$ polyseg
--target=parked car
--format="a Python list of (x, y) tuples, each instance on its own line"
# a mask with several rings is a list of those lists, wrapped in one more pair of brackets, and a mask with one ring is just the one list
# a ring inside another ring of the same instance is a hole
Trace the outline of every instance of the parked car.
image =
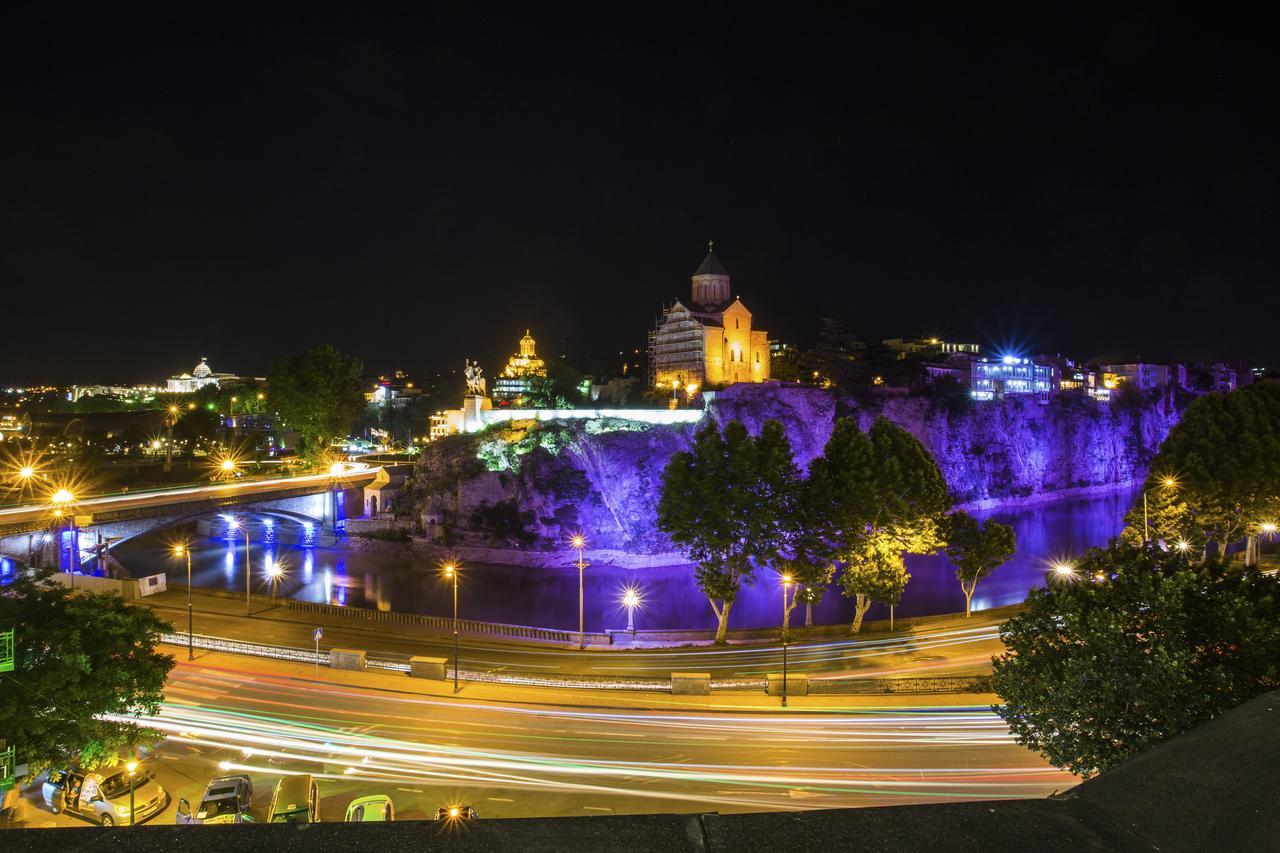
[(277, 783), (268, 813), (268, 821), (272, 823), (311, 823), (318, 822), (318, 794), (316, 785), (309, 773), (295, 776), (285, 776)]
[(394, 807), (390, 798), (385, 795), (372, 795), (355, 799), (348, 805), (345, 815), (345, 820), (351, 822), (385, 822), (394, 821)]
[[(106, 827), (139, 823), (155, 815), (168, 805), (169, 796), (155, 780), (151, 770), (140, 766), (131, 778), (127, 770), (121, 767), (87, 772), (75, 770), (51, 770), (42, 786), (42, 797), (47, 807), (55, 813), (66, 812), (86, 819)], [(130, 785), (133, 789), (133, 814), (130, 813)]]
[(181, 825), (253, 822), (248, 810), (252, 799), (252, 780), (246, 775), (233, 775), (215, 778), (209, 782), (194, 813), (187, 799), (179, 799), (175, 823)]
[(474, 808), (468, 804), (461, 804), (438, 808), (435, 814), (435, 821), (458, 820), (471, 820), (478, 819), (478, 814)]

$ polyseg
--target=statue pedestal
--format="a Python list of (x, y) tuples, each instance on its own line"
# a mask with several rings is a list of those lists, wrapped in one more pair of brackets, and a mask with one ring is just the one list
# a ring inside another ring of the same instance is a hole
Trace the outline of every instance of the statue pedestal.
[(485, 427), (486, 423), (481, 413), (492, 409), (492, 400), (486, 396), (476, 395), (466, 395), (463, 404), (462, 432), (470, 433), (479, 431)]

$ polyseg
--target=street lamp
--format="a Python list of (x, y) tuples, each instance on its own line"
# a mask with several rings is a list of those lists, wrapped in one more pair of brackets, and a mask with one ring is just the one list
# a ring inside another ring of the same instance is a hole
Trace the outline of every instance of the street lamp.
[(130, 785), (129, 789), (130, 795), (130, 801), (129, 824), (131, 827), (135, 825), (136, 821), (134, 796), (136, 772), (139, 763), (135, 760), (126, 763), (126, 771), (127, 769)]
[(1191, 547), (1190, 542), (1185, 539), (1180, 539), (1174, 543), (1174, 548), (1179, 552), (1185, 554)]
[(1176, 479), (1170, 476), (1167, 476), (1162, 478), (1158, 484), (1143, 490), (1144, 530), (1143, 546), (1147, 545), (1150, 541), (1148, 515), (1148, 493), (1155, 488), (1165, 488), (1170, 489), (1174, 488), (1178, 485)]
[(577, 565), (579, 576), (579, 649), (585, 649), (583, 572), (588, 565), (583, 558), (583, 551), (585, 547), (585, 537), (579, 533), (571, 537), (571, 545), (578, 553)]
[(623, 588), (621, 596), (621, 604), (627, 611), (628, 616), (627, 631), (634, 635), (635, 631), (634, 622), (634, 611), (642, 605), (643, 596), (640, 587), (634, 585), (630, 585)]
[(452, 623), (454, 644), (454, 662), (453, 666), (454, 678), (454, 693), (459, 692), (459, 657), (458, 606), (458, 583), (459, 567), (454, 563), (447, 563), (442, 566), (445, 577), (452, 582), (453, 600), (453, 619)]
[(189, 543), (175, 546), (173, 550), (173, 555), (180, 558), (185, 556), (187, 572), (187, 599), (188, 621), (188, 657), (189, 661), (193, 660), (193, 643), (192, 634), (193, 630), (192, 597), (191, 556)]
[(336, 535), (338, 531), (338, 497), (341, 483), (340, 479), (346, 472), (346, 465), (341, 462), (333, 462), (328, 469), (328, 473), (330, 480), (331, 508), (331, 521), (332, 529)]
[(68, 571), (71, 577), (71, 587), (74, 588), (77, 565), (79, 558), (79, 547), (78, 536), (76, 532), (74, 512), (70, 511), (75, 501), (75, 496), (67, 488), (58, 488), (50, 497), (50, 501), (53, 506), (53, 514), (58, 533), (59, 569), (61, 569), (62, 536), (61, 521), (64, 517), (69, 518), (69, 529), (72, 535), (72, 551)]
[(167, 414), (165, 420), (167, 432), (166, 457), (164, 468), (165, 473), (171, 472), (172, 464), (173, 427), (177, 420), (180, 411), (177, 405), (172, 404), (167, 407)]
[(1051, 570), (1054, 577), (1061, 581), (1066, 582), (1076, 580), (1078, 576), (1075, 566), (1068, 562), (1062, 561), (1051, 564)]
[(283, 568), (279, 562), (273, 559), (269, 559), (266, 566), (266, 572), (271, 580), (272, 588), (272, 606), (275, 607), (277, 603), (277, 584), (283, 573)]
[(783, 612), (782, 635), (783, 661), (782, 688), (782, 707), (787, 707), (788, 641), (789, 628), (788, 623), (788, 612), (787, 608), (788, 600), (788, 591), (793, 582), (791, 574), (782, 574), (782, 598)]

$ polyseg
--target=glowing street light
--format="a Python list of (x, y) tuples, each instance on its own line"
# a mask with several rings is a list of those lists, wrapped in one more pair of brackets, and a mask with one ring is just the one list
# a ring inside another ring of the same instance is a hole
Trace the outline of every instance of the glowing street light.
[(627, 611), (628, 616), (627, 631), (633, 634), (635, 633), (634, 620), (634, 614), (635, 610), (642, 606), (643, 600), (642, 592), (640, 587), (635, 585), (628, 585), (621, 590), (621, 604)]
[(783, 621), (782, 626), (783, 667), (782, 680), (782, 698), (781, 703), (782, 707), (787, 707), (788, 639), (789, 632), (788, 621), (788, 592), (793, 583), (793, 577), (788, 573), (781, 575), (782, 587)]
[(188, 642), (188, 659), (193, 661), (193, 638), (192, 589), (191, 564), (191, 556), (189, 544), (180, 544), (173, 547), (173, 556), (180, 558), (185, 557), (186, 561), (187, 577)]
[(1148, 515), (1148, 494), (1152, 489), (1157, 488), (1173, 489), (1178, 486), (1177, 480), (1171, 476), (1166, 476), (1161, 478), (1158, 484), (1143, 490), (1144, 528), (1143, 546), (1147, 545), (1150, 541)]
[(582, 533), (571, 536), (570, 544), (578, 553), (577, 565), (579, 576), (579, 649), (585, 649), (584, 610), (583, 570), (589, 565), (584, 561), (583, 556), (586, 541)]
[(272, 589), (272, 603), (273, 609), (277, 604), (277, 586), (278, 582), (284, 573), (283, 567), (280, 562), (274, 559), (268, 559), (266, 566), (266, 572), (271, 581)]
[(1055, 562), (1050, 565), (1051, 577), (1063, 582), (1070, 582), (1078, 579), (1077, 569), (1073, 563), (1064, 560)]
[(180, 413), (180, 408), (175, 404), (170, 404), (167, 408), (167, 412), (165, 420), (167, 434), (166, 459), (163, 471), (168, 474), (172, 469), (172, 463), (173, 427), (176, 423)]
[(1185, 539), (1180, 539), (1174, 543), (1174, 548), (1180, 553), (1186, 554), (1190, 550), (1191, 546), (1190, 542)]
[(35, 470), (33, 466), (29, 465), (24, 465), (18, 469), (18, 477), (25, 482), (30, 481), (35, 474)]
[(454, 662), (453, 666), (454, 678), (454, 693), (459, 692), (459, 643), (458, 620), (458, 586), (459, 566), (453, 562), (447, 562), (441, 566), (446, 579), (452, 583), (453, 599), (453, 616)]
[(68, 489), (62, 488), (55, 491), (50, 497), (51, 503), (56, 507), (64, 507), (69, 504), (74, 503), (75, 499), (74, 495)]
[(136, 773), (138, 766), (138, 762), (134, 760), (126, 763), (125, 767), (127, 771), (130, 785), (129, 789), (130, 795), (129, 825), (132, 827), (136, 824), (135, 805), (135, 797), (134, 793), (135, 789)]

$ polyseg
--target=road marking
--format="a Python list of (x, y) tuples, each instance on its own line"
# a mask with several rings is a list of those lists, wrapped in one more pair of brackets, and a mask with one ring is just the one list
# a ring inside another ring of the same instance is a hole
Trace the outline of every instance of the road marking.
[(404, 792), (420, 794), (424, 792), (420, 789), (396, 788), (397, 791)]
[(513, 803), (514, 799), (495, 797), (488, 797), (487, 800), (492, 801), (498, 802)]
[(589, 810), (607, 812), (612, 812), (614, 809), (607, 807), (598, 807), (584, 806), (583, 809), (585, 810)]

